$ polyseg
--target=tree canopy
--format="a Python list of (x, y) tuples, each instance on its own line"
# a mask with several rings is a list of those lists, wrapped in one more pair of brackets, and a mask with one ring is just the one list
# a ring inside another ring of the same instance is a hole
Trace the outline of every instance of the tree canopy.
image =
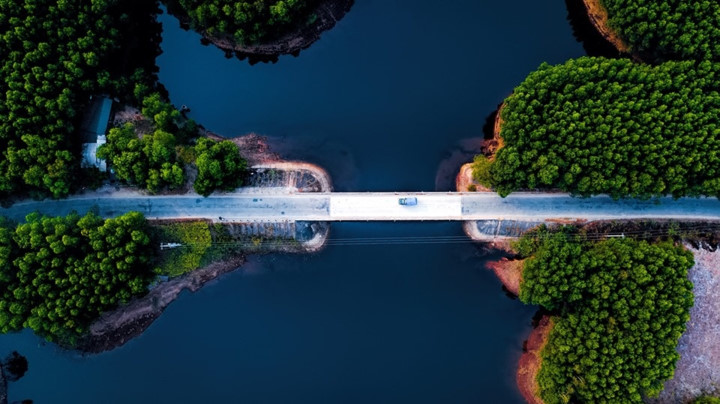
[(189, 18), (191, 27), (212, 37), (228, 38), (238, 44), (247, 45), (260, 43), (274, 39), (292, 30), (305, 25), (312, 20), (312, 10), (319, 4), (321, 0), (261, 0), (243, 1), (221, 0), (166, 0), (170, 9), (185, 15)]
[(194, 188), (197, 193), (206, 196), (218, 189), (231, 191), (241, 186), (247, 170), (247, 162), (240, 156), (238, 148), (233, 142), (228, 140), (217, 142), (207, 138), (199, 138), (195, 147), (195, 151), (197, 156), (196, 162), (198, 173), (194, 183)]
[(91, 2), (76, 0), (0, 0), (0, 123), (0, 196), (24, 192), (61, 197), (70, 193), (79, 165), (80, 138), (75, 134), (81, 113), (93, 93), (124, 97), (132, 94), (132, 87), (136, 82), (154, 86), (154, 60), (157, 50), (160, 28), (155, 19), (158, 8), (158, 1), (136, 0), (95, 0)]
[(615, 197), (630, 197), (720, 195), (720, 64), (693, 61), (669, 62), (656, 66), (636, 64), (628, 60), (583, 57), (558, 66), (542, 65), (519, 85), (505, 102), (501, 115), (504, 121), (500, 134), (504, 143), (489, 165), (482, 157), (475, 165), (475, 178), (504, 196), (518, 189), (553, 188), (581, 195), (609, 194)]
[(107, 136), (107, 142), (98, 149), (97, 154), (99, 158), (107, 159), (118, 178), (130, 184), (142, 187), (152, 192), (156, 192), (165, 187), (177, 188), (185, 184), (185, 175), (182, 165), (177, 159), (176, 147), (177, 143), (174, 135), (159, 129), (140, 138), (136, 133), (133, 125), (129, 123), (119, 128), (112, 128)]
[(30, 328), (50, 341), (72, 342), (100, 314), (138, 295), (144, 294), (153, 274), (151, 266), (153, 251), (146, 220), (140, 213), (132, 212), (116, 218), (104, 220), (91, 212), (82, 217), (74, 213), (65, 217), (49, 217), (32, 214), (28, 215), (25, 223), (13, 227), (5, 221), (0, 226), (0, 332), (5, 333)]
[(662, 391), (664, 381), (672, 377), (679, 356), (675, 348), (689, 318), (689, 309), (693, 303), (692, 284), (686, 276), (693, 263), (693, 254), (668, 241), (655, 244), (629, 239), (611, 239), (591, 243), (570, 227), (558, 232), (550, 233), (544, 230), (528, 235), (520, 242), (519, 251), (531, 255), (524, 264), (520, 295), (522, 302), (541, 305), (555, 313), (554, 327), (541, 354), (542, 364), (537, 377), (541, 396), (547, 404), (574, 402), (599, 403), (642, 403), (642, 396), (655, 396)]
[(654, 61), (695, 59), (702, 60), (720, 61), (720, 2), (709, 0), (680, 1), (676, 0), (600, 0), (608, 12), (609, 24), (634, 51)]

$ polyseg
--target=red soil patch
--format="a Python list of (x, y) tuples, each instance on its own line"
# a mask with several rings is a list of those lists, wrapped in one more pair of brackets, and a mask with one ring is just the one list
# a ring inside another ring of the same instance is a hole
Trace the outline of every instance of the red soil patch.
[(503, 258), (499, 261), (489, 262), (486, 266), (488, 269), (493, 270), (495, 274), (500, 280), (507, 290), (515, 295), (519, 295), (520, 285), (522, 278), (522, 272), (524, 260), (510, 260), (506, 258)]
[(551, 318), (547, 316), (543, 316), (536, 327), (531, 333), (526, 343), (525, 350), (519, 361), (517, 375), (516, 379), (518, 387), (522, 395), (529, 404), (545, 404), (539, 395), (539, 386), (536, 379), (542, 364), (540, 353), (545, 346), (553, 326)]
[(609, 17), (606, 9), (602, 5), (600, 0), (582, 0), (585, 6), (590, 20), (602, 37), (614, 46), (620, 53), (631, 53), (629, 46), (622, 40), (617, 32), (616, 32), (609, 26), (608, 21)]

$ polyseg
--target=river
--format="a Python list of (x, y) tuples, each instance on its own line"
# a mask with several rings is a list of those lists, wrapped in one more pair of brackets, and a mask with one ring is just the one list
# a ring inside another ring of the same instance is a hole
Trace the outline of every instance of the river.
[[(88, 357), (64, 352), (27, 332), (0, 336), (0, 356), (15, 349), (28, 357), (30, 369), (23, 379), (10, 385), (10, 400), (34, 399), (36, 403), (224, 402), (269, 403), (439, 403), (522, 403), (514, 383), (515, 367), (535, 309), (508, 298), (493, 275), (483, 267), (492, 256), (469, 242), (385, 245), (379, 240), (368, 245), (335, 245), (314, 256), (254, 256), (244, 268), (194, 294), (184, 293), (145, 334), (114, 352)], [(426, 191), (450, 189), (452, 171), (475, 150), (469, 139), (480, 137), (486, 118), (522, 79), (542, 62), (558, 63), (585, 53), (573, 37), (564, 2), (497, 2), (458, 0), (442, 4), (436, 1), (358, 0), (348, 16), (299, 57), (282, 57), (277, 64), (250, 65), (234, 59), (227, 60), (217, 48), (201, 45), (197, 34), (180, 30), (173, 16), (160, 16), (165, 28), (159, 75), (176, 105), (189, 105), (192, 117), (212, 131), (228, 136), (255, 132), (269, 136), (276, 148), (288, 157), (319, 163), (328, 169), (338, 190)], [(459, 223), (333, 223), (331, 237), (340, 239), (462, 236)]]

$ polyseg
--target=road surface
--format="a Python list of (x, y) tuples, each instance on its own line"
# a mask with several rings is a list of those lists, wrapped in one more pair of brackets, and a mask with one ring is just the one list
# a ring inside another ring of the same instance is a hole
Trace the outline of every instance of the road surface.
[[(74, 197), (62, 200), (29, 201), (16, 204), (9, 208), (0, 208), (0, 214), (15, 220), (21, 220), (29, 213), (37, 211), (49, 215), (65, 215), (74, 210), (82, 214), (92, 209), (104, 217), (113, 217), (129, 211), (139, 211), (151, 219), (198, 218), (231, 221), (428, 221), (515, 220), (540, 221), (556, 219), (581, 220), (648, 219), (720, 220), (720, 201), (716, 198), (663, 198), (645, 201), (637, 200), (624, 200), (616, 201), (609, 197), (574, 198), (566, 194), (518, 193), (502, 198), (493, 193), (368, 193), (302, 193), (273, 195), (244, 193), (213, 196), (206, 198), (195, 195), (165, 196), (152, 196), (130, 193), (89, 197)], [(417, 206), (403, 206), (398, 203), (400, 197), (418, 197)]]

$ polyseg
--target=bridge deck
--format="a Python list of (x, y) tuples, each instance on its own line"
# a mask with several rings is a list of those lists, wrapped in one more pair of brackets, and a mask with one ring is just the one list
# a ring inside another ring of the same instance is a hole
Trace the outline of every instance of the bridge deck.
[[(143, 212), (148, 218), (170, 219), (175, 218), (199, 218), (252, 221), (384, 221), (451, 220), (458, 221), (504, 219), (544, 221), (549, 219), (594, 220), (630, 219), (634, 218), (720, 220), (720, 201), (716, 198), (661, 198), (653, 200), (614, 200), (606, 196), (586, 198), (574, 198), (566, 194), (516, 193), (504, 199), (492, 193), (369, 193), (305, 193), (272, 195), (247, 193), (220, 195), (203, 198), (196, 195), (164, 196), (147, 196), (136, 193), (112, 194), (89, 197), (75, 197), (63, 200), (29, 201), (16, 204), (9, 208), (0, 208), (0, 214), (19, 221), (28, 213), (36, 211), (51, 215), (63, 215), (73, 211), (81, 213), (94, 210), (104, 217), (113, 217), (132, 210)], [(400, 206), (397, 200), (402, 197), (418, 197), (418, 206)]]

